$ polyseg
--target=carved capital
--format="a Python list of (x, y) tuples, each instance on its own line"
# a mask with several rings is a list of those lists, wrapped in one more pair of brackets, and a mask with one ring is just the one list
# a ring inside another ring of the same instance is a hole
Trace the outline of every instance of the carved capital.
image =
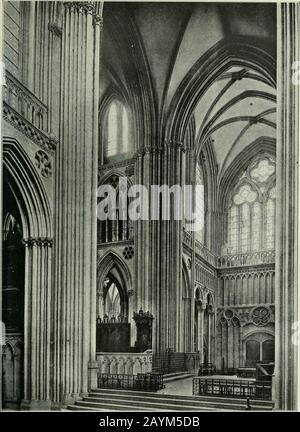
[(65, 7), (71, 10), (71, 11), (88, 14), (94, 14), (96, 10), (94, 2), (86, 1), (88, 2), (81, 2), (73, 1), (75, 2), (69, 1), (65, 1), (67, 2), (64, 2)]
[(93, 25), (95, 26), (99, 25), (100, 26), (100, 30), (102, 30), (103, 26), (103, 20), (101, 16), (96, 14), (95, 16), (94, 14), (93, 21)]
[(38, 246), (43, 247), (52, 247), (53, 241), (53, 240), (47, 237), (42, 237), (34, 238), (30, 237), (27, 239), (23, 239), (22, 241), (25, 246), (28, 247)]
[(169, 140), (165, 140), (165, 147), (173, 149), (179, 149), (183, 152), (185, 152), (185, 147), (183, 143), (182, 142), (171, 139)]

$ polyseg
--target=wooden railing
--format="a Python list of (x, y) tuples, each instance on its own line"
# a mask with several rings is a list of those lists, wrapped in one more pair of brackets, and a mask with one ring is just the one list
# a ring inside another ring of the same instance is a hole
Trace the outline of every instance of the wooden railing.
[(193, 394), (196, 395), (219, 396), (224, 397), (257, 399), (266, 400), (271, 400), (272, 392), (272, 387), (270, 381), (260, 381), (236, 380), (201, 378), (197, 377), (193, 379)]
[(163, 375), (155, 373), (149, 373), (145, 374), (130, 375), (122, 374), (98, 374), (98, 388), (115, 389), (125, 389), (141, 391), (157, 391), (163, 388)]

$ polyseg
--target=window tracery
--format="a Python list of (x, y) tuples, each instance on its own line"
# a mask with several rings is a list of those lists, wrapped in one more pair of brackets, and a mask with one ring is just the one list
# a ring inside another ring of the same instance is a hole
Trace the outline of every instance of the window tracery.
[(273, 250), (275, 239), (275, 203), (276, 199), (275, 176), (275, 162), (270, 156), (266, 156), (252, 162), (239, 179), (236, 185), (229, 201), (228, 216), (228, 241), (226, 253), (237, 253), (254, 252), (264, 250)]

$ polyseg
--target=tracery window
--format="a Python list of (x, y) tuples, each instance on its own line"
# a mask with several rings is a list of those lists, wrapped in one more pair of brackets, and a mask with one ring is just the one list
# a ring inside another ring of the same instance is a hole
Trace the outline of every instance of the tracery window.
[(253, 251), (270, 250), (274, 250), (275, 234), (275, 202), (276, 198), (275, 179), (275, 162), (270, 156), (264, 156), (263, 158), (257, 159), (249, 165), (247, 169), (240, 178), (235, 187), (229, 201), (228, 216), (228, 241), (225, 253), (243, 253)]
[(113, 100), (110, 105), (107, 112), (105, 124), (104, 145), (104, 157), (109, 158), (115, 156), (119, 154), (124, 154), (129, 152), (130, 148), (129, 149), (130, 132), (128, 111), (124, 104), (118, 100)]

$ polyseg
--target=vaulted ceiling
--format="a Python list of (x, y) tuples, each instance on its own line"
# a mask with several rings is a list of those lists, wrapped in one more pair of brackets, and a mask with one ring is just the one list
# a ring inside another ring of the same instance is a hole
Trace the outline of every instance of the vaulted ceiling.
[[(129, 2), (123, 3), (109, 2), (104, 5), (103, 62), (101, 91), (102, 96), (113, 89), (121, 93), (129, 103), (140, 76), (144, 75), (150, 87), (144, 91), (152, 91), (158, 123), (162, 121), (181, 82), (195, 64), (209, 49), (222, 40), (242, 38), (249, 40), (253, 45), (261, 48), (275, 60), (276, 44), (276, 6), (261, 4), (152, 3), (143, 2), (137, 3)], [(196, 132), (195, 138), (198, 144), (210, 137), (214, 150), (219, 172), (223, 172), (237, 154), (259, 137), (275, 139), (276, 111), (276, 90), (260, 71), (233, 65), (208, 87), (195, 108), (193, 115), (195, 120)]]

